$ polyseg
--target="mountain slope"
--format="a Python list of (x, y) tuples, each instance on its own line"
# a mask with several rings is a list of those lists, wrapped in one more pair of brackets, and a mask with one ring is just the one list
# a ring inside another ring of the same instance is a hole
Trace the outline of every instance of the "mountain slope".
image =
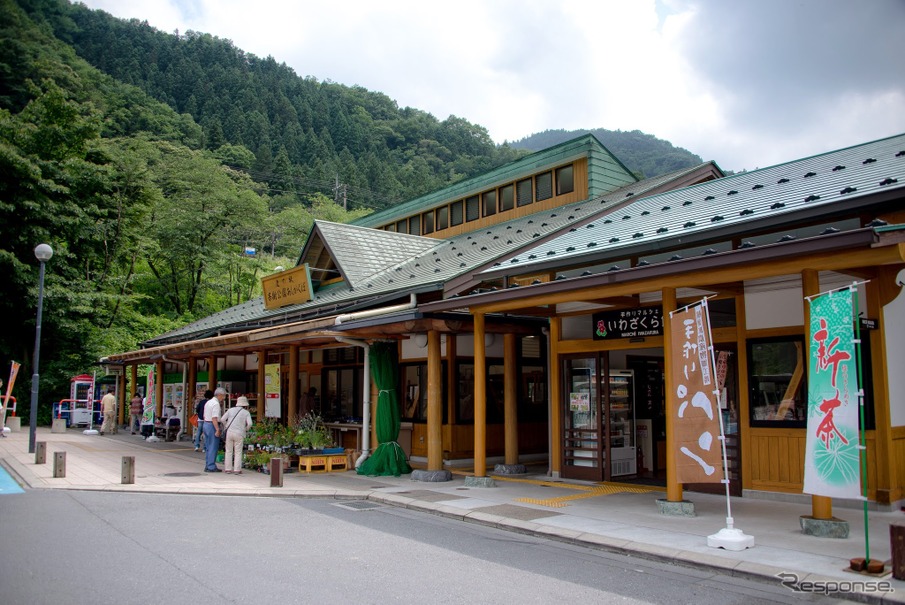
[(531, 135), (510, 144), (513, 148), (534, 151), (540, 150), (590, 132), (631, 170), (641, 177), (648, 178), (700, 164), (703, 160), (698, 156), (685, 149), (675, 147), (670, 143), (639, 131), (614, 131), (603, 129), (565, 131), (567, 130), (549, 130)]

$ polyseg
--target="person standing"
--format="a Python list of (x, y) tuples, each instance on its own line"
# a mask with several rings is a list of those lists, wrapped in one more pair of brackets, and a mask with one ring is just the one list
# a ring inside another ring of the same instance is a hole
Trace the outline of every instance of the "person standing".
[(203, 428), (205, 441), (205, 472), (222, 472), (222, 470), (216, 466), (216, 458), (219, 447), (219, 442), (221, 434), (220, 417), (221, 419), (221, 404), (227, 393), (224, 388), (217, 388), (214, 392), (214, 397), (209, 400), (205, 403), (203, 414), (204, 422)]
[(100, 433), (102, 435), (109, 431), (114, 435), (117, 431), (115, 418), (116, 408), (116, 398), (114, 394), (114, 389), (110, 387), (102, 399), (101, 403), (103, 414), (103, 422)]
[(244, 395), (237, 398), (236, 406), (231, 408), (222, 418), (223, 432), (225, 436), (225, 473), (242, 474), (244, 442), (248, 428), (252, 426), (251, 416), (247, 409), (249, 405), (248, 399)]
[(137, 392), (130, 401), (130, 426), (131, 434), (134, 435), (140, 430), (141, 420), (143, 409), (142, 399)]
[(204, 417), (204, 408), (207, 401), (214, 397), (214, 392), (208, 389), (204, 392), (204, 396), (196, 403), (195, 409), (195, 413), (197, 416), (197, 425), (194, 437), (194, 451), (199, 451), (203, 431)]

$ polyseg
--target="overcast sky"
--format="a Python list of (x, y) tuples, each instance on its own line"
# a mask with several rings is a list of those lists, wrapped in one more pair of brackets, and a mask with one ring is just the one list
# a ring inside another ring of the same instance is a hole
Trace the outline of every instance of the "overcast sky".
[(165, 32), (195, 30), (228, 39), (244, 51), (290, 65), (298, 74), (386, 93), (400, 105), (425, 110), (441, 120), (452, 114), (485, 127), (495, 142), (512, 141), (548, 129), (641, 130), (685, 148), (729, 170), (755, 169), (905, 132), (905, 0), (456, 0), (345, 0), (326, 2), (275, 0), (81, 0), (121, 18), (138, 18)]

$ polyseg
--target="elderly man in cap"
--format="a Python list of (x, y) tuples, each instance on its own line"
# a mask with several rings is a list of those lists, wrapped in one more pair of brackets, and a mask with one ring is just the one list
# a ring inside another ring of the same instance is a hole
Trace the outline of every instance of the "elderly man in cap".
[(249, 405), (248, 399), (243, 395), (237, 398), (237, 404), (226, 413), (220, 422), (224, 425), (225, 441), (225, 473), (242, 474), (244, 441), (247, 431), (252, 425), (251, 416), (247, 409)]
[(216, 458), (219, 447), (221, 432), (220, 420), (221, 416), (221, 406), (223, 401), (227, 394), (225, 389), (221, 388), (217, 388), (214, 392), (214, 396), (205, 403), (203, 417), (203, 428), (205, 443), (205, 472), (223, 472), (216, 465)]

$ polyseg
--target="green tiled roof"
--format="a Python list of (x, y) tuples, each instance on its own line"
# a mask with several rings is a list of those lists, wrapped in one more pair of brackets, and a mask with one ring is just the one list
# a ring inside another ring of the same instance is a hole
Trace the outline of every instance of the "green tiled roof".
[(905, 134), (774, 166), (734, 175), (633, 201), (581, 228), (575, 228), (538, 246), (522, 249), (518, 255), (500, 266), (486, 271), (486, 275), (521, 274), (560, 269), (695, 246), (695, 242), (706, 242), (745, 234), (755, 227), (771, 230), (809, 216), (811, 221), (841, 213), (848, 207), (856, 207), (865, 196), (888, 193), (905, 188)]
[(498, 185), (510, 182), (541, 171), (558, 166), (582, 157), (588, 157), (589, 182), (588, 187), (588, 198), (593, 197), (619, 188), (637, 181), (630, 171), (592, 135), (588, 134), (521, 158), (482, 175), (461, 181), (445, 188), (422, 196), (385, 210), (380, 211), (354, 221), (355, 225), (370, 227), (382, 226), (398, 219), (420, 213), (449, 201), (476, 194)]
[[(318, 222), (316, 228), (327, 234), (337, 249), (342, 246), (343, 274), (355, 274), (355, 288), (344, 282), (317, 290), (312, 301), (272, 310), (265, 310), (262, 297), (225, 310), (146, 342), (150, 346), (192, 339), (228, 330), (258, 327), (328, 315), (376, 305), (389, 298), (416, 292), (436, 291), (451, 281), (499, 258), (509, 258), (525, 246), (580, 222), (584, 222), (631, 197), (639, 197), (671, 180), (678, 180), (702, 167), (696, 167), (633, 183), (609, 194), (511, 220), (482, 230), (464, 234), (445, 240), (399, 234), (352, 225)], [(375, 250), (382, 260), (371, 264), (367, 272), (348, 264), (368, 263), (364, 246), (355, 253), (359, 239)], [(411, 247), (394, 249), (393, 242), (404, 242)]]

